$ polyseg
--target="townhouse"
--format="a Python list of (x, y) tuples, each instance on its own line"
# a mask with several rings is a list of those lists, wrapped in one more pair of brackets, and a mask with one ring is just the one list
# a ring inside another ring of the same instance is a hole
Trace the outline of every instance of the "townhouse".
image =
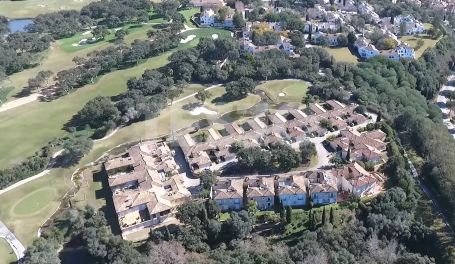
[(337, 199), (337, 194), (338, 190), (336, 182), (336, 178), (335, 178), (330, 174), (326, 172), (322, 171), (309, 171), (305, 172), (305, 176), (308, 180), (308, 193), (313, 205), (324, 205), (329, 204), (336, 203)]
[(290, 108), (286, 113), (265, 113), (249, 119), (240, 124), (236, 122), (225, 124), (224, 128), (217, 130), (213, 128), (209, 128), (204, 132), (197, 132), (207, 134), (207, 139), (203, 142), (197, 142), (197, 133), (183, 135), (178, 137), (177, 141), (183, 152), (186, 160), (189, 166), (195, 174), (207, 169), (212, 170), (218, 170), (229, 164), (237, 161), (236, 156), (231, 149), (232, 145), (236, 142), (242, 143), (244, 147), (248, 147), (259, 146), (267, 149), (272, 145), (281, 142), (301, 142), (307, 137), (322, 137), (328, 132), (327, 128), (321, 126), (321, 119), (331, 123), (333, 127), (332, 130), (338, 130), (368, 122), (368, 118), (355, 112), (355, 105), (351, 105), (347, 106), (335, 100), (330, 100), (323, 104), (313, 103), (303, 110)]
[(342, 191), (354, 194), (360, 197), (363, 197), (371, 193), (376, 186), (380, 183), (383, 183), (385, 180), (384, 176), (379, 173), (375, 172), (368, 172), (361, 166), (356, 162), (347, 165), (340, 168), (333, 169), (330, 173), (337, 179), (337, 186), (340, 191)]
[(385, 133), (380, 130), (376, 130), (367, 132), (359, 133), (357, 131), (350, 129), (341, 130), (339, 136), (329, 142), (330, 147), (341, 154), (339, 155), (348, 161), (356, 161), (371, 162), (375, 164), (380, 164), (384, 162), (386, 148), (385, 137)]
[(284, 175), (282, 176), (275, 176), (275, 195), (277, 196), (284, 206), (305, 206), (307, 203), (307, 198), (308, 194), (307, 192), (308, 182), (307, 178), (303, 175)]
[(146, 141), (128, 149), (126, 153), (108, 160), (104, 164), (104, 169), (108, 178), (108, 183), (112, 192), (114, 207), (117, 214), (119, 224), (123, 236), (161, 223), (173, 215), (176, 207), (190, 199), (191, 195), (185, 185), (184, 175), (180, 172), (180, 168), (175, 161), (173, 152), (166, 143), (155, 141)]

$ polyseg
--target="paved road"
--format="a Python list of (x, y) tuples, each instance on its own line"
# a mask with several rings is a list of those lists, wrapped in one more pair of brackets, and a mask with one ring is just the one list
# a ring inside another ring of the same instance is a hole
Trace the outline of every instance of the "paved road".
[(10, 245), (14, 252), (18, 260), (24, 257), (25, 252), (26, 248), (24, 246), (8, 228), (0, 220), (0, 237), (5, 239)]

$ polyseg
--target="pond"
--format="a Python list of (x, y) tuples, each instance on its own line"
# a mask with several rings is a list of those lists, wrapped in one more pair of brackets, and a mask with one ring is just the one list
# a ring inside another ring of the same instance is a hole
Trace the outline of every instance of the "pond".
[(8, 27), (11, 33), (20, 32), (21, 32), (25, 31), (25, 27), (33, 23), (33, 20), (31, 19), (14, 19), (9, 21), (8, 22)]

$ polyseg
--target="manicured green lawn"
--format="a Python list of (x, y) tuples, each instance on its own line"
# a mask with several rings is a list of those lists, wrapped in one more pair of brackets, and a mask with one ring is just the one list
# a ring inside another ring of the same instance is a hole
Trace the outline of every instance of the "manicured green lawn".
[(277, 104), (282, 103), (300, 103), (307, 92), (310, 84), (307, 82), (299, 80), (274, 80), (268, 81), (263, 83), (255, 88), (264, 91), (271, 100)]
[[(399, 38), (400, 40), (405, 42), (415, 49), (415, 56), (417, 59), (420, 58), (426, 49), (434, 47), (436, 44), (440, 39), (433, 39), (427, 35), (425, 34), (420, 34), (422, 35), (412, 36), (404, 36)], [(421, 47), (417, 49), (417, 42), (420, 38), (421, 39), (425, 42), (424, 43)]]
[(336, 48), (325, 47), (322, 49), (324, 49), (332, 56), (333, 56), (336, 61), (341, 62), (354, 63), (354, 64), (358, 62), (358, 57), (351, 53), (351, 52), (348, 47)]
[(55, 12), (61, 10), (70, 10), (72, 9), (79, 10), (83, 7), (91, 2), (97, 1), (99, 0), (45, 0), (47, 1), (39, 0), (26, 0), (24, 1), (0, 1), (0, 14), (9, 18), (29, 18), (34, 17), (40, 14)]
[(17, 259), (11, 247), (5, 239), (0, 238), (0, 264), (9, 264), (13, 262), (17, 261)]
[(56, 169), (49, 174), (38, 179), (23, 185), (8, 192), (0, 195), (0, 218), (10, 229), (18, 237), (20, 241), (26, 245), (30, 245), (34, 238), (36, 237), (38, 228), (50, 217), (60, 204), (60, 199), (69, 189), (71, 185), (70, 177), (72, 171), (68, 169)]
[(29, 216), (38, 213), (42, 210), (46, 209), (46, 207), (55, 195), (55, 189), (51, 187), (39, 189), (23, 197), (16, 202), (12, 209), (14, 214), (17, 216)]
[[(74, 43), (78, 43), (82, 39), (87, 38), (91, 38), (92, 34), (83, 35), (84, 31), (72, 37), (59, 40), (52, 44), (50, 49), (42, 54), (41, 63), (37, 66), (9, 76), (9, 79), (5, 87), (11, 86), (15, 89), (9, 89), (7, 93), (0, 95), (0, 99), (5, 96), (7, 100), (12, 100), (16, 99), (15, 97), (27, 84), (28, 79), (35, 77), (39, 71), (49, 70), (56, 73), (62, 70), (70, 68), (74, 66), (73, 58), (78, 57), (84, 57), (89, 53), (95, 50), (100, 50), (112, 45), (115, 34), (112, 29), (112, 33), (103, 40), (92, 44), (77, 46), (73, 46)], [(131, 43), (136, 39), (145, 39), (147, 31), (152, 29), (153, 23), (160, 23), (164, 22), (163, 18), (157, 17), (152, 17), (148, 24), (144, 25), (128, 25), (123, 28), (128, 28), (129, 33), (125, 38), (124, 43)], [(192, 16), (190, 15), (196, 11), (193, 9), (185, 9), (180, 12), (186, 16)], [(4, 2), (0, 1), (0, 6)]]
[[(65, 123), (84, 106), (85, 103), (96, 96), (111, 96), (116, 95), (126, 90), (126, 84), (127, 80), (133, 77), (141, 75), (145, 69), (157, 68), (166, 65), (168, 56), (173, 52), (170, 51), (156, 57), (148, 59), (143, 63), (131, 68), (117, 71), (104, 75), (94, 84), (85, 86), (69, 94), (51, 102), (33, 102), (5, 112), (0, 113), (0, 148), (2, 155), (0, 155), (0, 168), (8, 167), (19, 162), (32, 154), (49, 141), (66, 133), (62, 128)], [(197, 45), (199, 38), (210, 36), (215, 33), (221, 37), (230, 35), (229, 31), (213, 29), (198, 29), (185, 32), (186, 35), (197, 34), (196, 38), (188, 43), (179, 45), (178, 49), (183, 49)]]

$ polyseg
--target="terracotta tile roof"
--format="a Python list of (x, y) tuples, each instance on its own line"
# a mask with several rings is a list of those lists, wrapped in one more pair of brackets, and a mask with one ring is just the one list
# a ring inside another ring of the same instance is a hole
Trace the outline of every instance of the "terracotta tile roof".
[(298, 109), (290, 109), (288, 110), (291, 115), (296, 119), (303, 119), (307, 117), (307, 115), (300, 110)]
[(336, 100), (329, 100), (325, 102), (330, 105), (333, 109), (334, 110), (338, 110), (346, 107), (345, 105)]
[(226, 131), (230, 134), (228, 135), (236, 135), (243, 134), (245, 132), (238, 124), (234, 122), (235, 123), (226, 124), (225, 127)]
[(242, 179), (219, 179), (212, 187), (212, 198), (216, 200), (217, 199), (242, 199), (243, 197), (243, 190), (244, 180)]
[(306, 193), (306, 187), (307, 187), (309, 183), (307, 178), (303, 175), (291, 175), (287, 176), (277, 176), (275, 179), (276, 190), (278, 194), (299, 194)]
[(104, 163), (104, 166), (107, 171), (118, 168), (129, 166), (134, 164), (134, 159), (133, 161), (132, 157), (120, 157), (118, 158), (112, 159)]

